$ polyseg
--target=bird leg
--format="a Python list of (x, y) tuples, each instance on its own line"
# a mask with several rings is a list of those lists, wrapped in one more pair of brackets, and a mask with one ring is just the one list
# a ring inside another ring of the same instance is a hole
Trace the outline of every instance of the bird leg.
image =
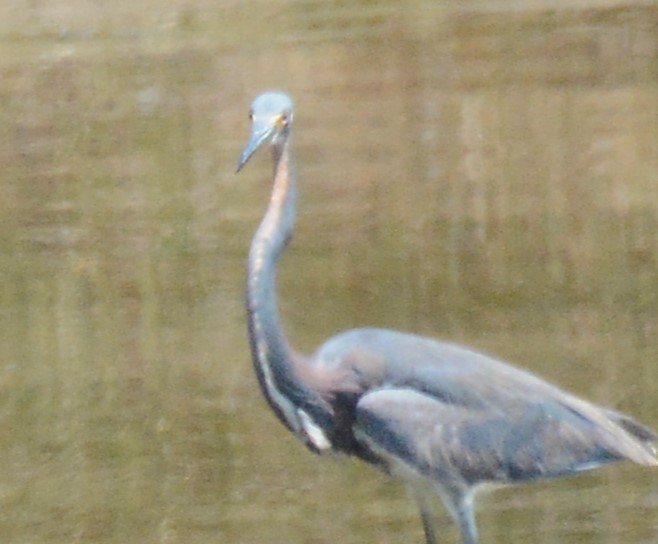
[(409, 480), (407, 484), (407, 490), (409, 494), (415, 501), (419, 509), (424, 531), (426, 544), (438, 544), (436, 529), (436, 513), (433, 507), (433, 501), (434, 497), (430, 490), (425, 486), (424, 482), (413, 481)]
[(435, 517), (433, 512), (421, 505), (420, 509), (420, 513), (422, 521), (425, 536), (426, 544), (437, 544), (437, 541), (435, 529)]
[(477, 531), (474, 512), (471, 498), (467, 496), (462, 498), (457, 507), (456, 512), (456, 520), (459, 526), (462, 536), (463, 544), (478, 544)]

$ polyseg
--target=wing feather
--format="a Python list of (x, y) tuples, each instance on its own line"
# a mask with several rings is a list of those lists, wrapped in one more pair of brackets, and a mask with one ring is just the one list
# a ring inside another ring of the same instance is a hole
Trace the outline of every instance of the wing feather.
[(364, 395), (357, 404), (354, 432), (355, 438), (381, 459), (393, 473), (401, 466), (407, 466), (422, 475), (445, 485), (466, 487), (485, 482), (511, 483), (555, 476), (589, 469), (624, 457), (614, 448), (609, 446), (602, 436), (606, 432), (579, 414), (564, 406), (535, 404), (514, 412), (498, 413), (449, 404), (428, 394), (405, 388), (383, 388)]

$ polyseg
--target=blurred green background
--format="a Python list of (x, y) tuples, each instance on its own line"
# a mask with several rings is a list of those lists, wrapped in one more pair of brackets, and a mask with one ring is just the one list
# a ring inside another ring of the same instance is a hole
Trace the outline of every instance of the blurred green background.
[[(469, 344), (521, 365), (599, 403), (629, 412), (651, 427), (658, 428), (658, 7), (654, 2), (440, 1), (166, 1), (116, 2), (4, 0), (0, 12), (0, 541), (8, 543), (143, 543), (340, 544), (422, 542), (422, 527), (401, 486), (350, 460), (328, 461), (313, 457), (278, 424), (260, 396), (250, 365), (243, 310), (244, 263), (249, 242), (267, 202), (271, 167), (266, 156), (256, 158), (240, 176), (233, 175), (237, 158), (249, 131), (247, 111), (253, 97), (267, 88), (283, 88), (296, 98), (296, 140), (301, 192), (297, 236), (281, 266), (282, 312), (292, 341), (306, 352), (339, 330), (369, 324), (411, 330)], [(539, 544), (653, 542), (658, 539), (656, 475), (638, 467), (620, 466), (575, 479), (502, 491), (481, 503), (480, 527), (482, 543), (533, 542)], [(446, 520), (445, 543), (459, 537)]]

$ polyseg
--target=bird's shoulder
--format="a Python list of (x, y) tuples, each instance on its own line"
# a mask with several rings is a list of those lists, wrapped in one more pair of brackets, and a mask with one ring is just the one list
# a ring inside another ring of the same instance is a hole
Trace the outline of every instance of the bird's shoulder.
[(561, 390), (527, 371), (483, 353), (461, 345), (415, 334), (379, 328), (363, 328), (349, 330), (334, 336), (322, 345), (311, 358), (311, 364), (341, 376), (343, 384), (348, 383), (362, 394), (380, 388), (407, 388), (424, 393), (448, 403), (483, 407), (492, 403), (501, 406), (510, 402), (515, 404), (534, 403), (537, 398), (549, 399), (561, 396)]

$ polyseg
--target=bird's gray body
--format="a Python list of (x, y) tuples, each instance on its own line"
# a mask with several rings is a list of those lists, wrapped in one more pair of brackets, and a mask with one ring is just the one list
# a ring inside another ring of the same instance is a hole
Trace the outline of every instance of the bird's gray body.
[(459, 345), (411, 334), (382, 329), (369, 328), (347, 331), (326, 342), (310, 359), (310, 364), (322, 368), (322, 373), (343, 375), (343, 383), (328, 394), (329, 398), (353, 390), (353, 426), (355, 433), (369, 444), (377, 443), (379, 449), (415, 467), (424, 475), (442, 480), (441, 467), (449, 467), (450, 473), (459, 474), (460, 485), (473, 486), (482, 483), (511, 483), (571, 473), (623, 458), (649, 463), (653, 458), (653, 449), (643, 441), (651, 439), (651, 432), (632, 424), (629, 418), (586, 402), (520, 369)]
[(473, 505), (474, 492), (485, 484), (505, 485), (570, 474), (622, 459), (649, 466), (658, 465), (652, 443), (657, 435), (630, 417), (587, 402), (523, 370), (468, 348), (413, 334), (375, 328), (355, 329), (335, 336), (320, 347), (314, 355), (306, 358), (292, 349), (281, 327), (276, 300), (276, 266), (293, 230), (296, 205), (296, 179), (291, 147), (292, 101), (286, 94), (277, 91), (261, 94), (251, 106), (252, 135), (241, 156), (239, 170), (262, 145), (271, 144), (274, 165), (273, 188), (268, 209), (252, 241), (247, 274), (247, 312), (253, 363), (263, 394), (280, 420), (315, 453), (336, 452), (355, 456), (406, 481), (420, 508), (427, 544), (437, 544), (437, 529), (428, 496), (439, 495), (460, 528), (464, 544), (478, 544)]

